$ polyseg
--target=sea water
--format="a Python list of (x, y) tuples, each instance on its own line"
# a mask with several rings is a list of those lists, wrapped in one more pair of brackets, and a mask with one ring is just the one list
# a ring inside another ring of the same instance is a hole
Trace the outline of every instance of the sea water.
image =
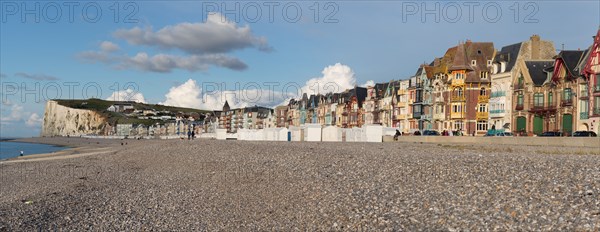
[(31, 143), (27, 143), (6, 141), (0, 141), (0, 159), (5, 159), (19, 156), (21, 151), (23, 151), (24, 155), (41, 154), (54, 152), (66, 149), (66, 147), (52, 145)]

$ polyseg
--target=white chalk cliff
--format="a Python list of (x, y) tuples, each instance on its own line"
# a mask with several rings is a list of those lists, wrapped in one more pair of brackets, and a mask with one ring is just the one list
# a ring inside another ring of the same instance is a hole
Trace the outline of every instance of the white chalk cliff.
[(55, 101), (50, 100), (46, 104), (42, 128), (41, 136), (76, 136), (88, 134), (102, 134), (107, 123), (107, 119), (99, 113), (93, 110), (77, 109), (66, 107), (59, 104)]

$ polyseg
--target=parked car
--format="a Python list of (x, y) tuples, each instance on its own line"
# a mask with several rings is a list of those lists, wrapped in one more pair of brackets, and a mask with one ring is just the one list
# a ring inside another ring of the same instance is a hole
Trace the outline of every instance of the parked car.
[(424, 130), (422, 135), (425, 136), (438, 136), (441, 134), (437, 131), (433, 130)]
[(548, 132), (544, 132), (538, 136), (542, 137), (562, 137), (563, 135), (563, 133), (562, 132), (552, 131), (546, 131)]
[(597, 137), (597, 134), (595, 132), (591, 131), (577, 131), (573, 133), (573, 137)]

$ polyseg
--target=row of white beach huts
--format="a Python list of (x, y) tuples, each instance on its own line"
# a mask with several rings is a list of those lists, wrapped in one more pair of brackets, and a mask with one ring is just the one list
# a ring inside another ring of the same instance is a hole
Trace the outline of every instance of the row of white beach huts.
[(227, 133), (225, 129), (216, 129), (215, 136), (217, 140), (231, 140), (254, 141), (285, 141), (328, 142), (382, 142), (385, 136), (393, 136), (397, 128), (384, 127), (380, 125), (366, 125), (361, 128), (341, 128), (334, 126), (323, 127), (319, 124), (306, 124), (299, 127), (292, 126), (289, 128), (273, 128), (253, 130), (247, 129), (240, 129), (235, 133)]

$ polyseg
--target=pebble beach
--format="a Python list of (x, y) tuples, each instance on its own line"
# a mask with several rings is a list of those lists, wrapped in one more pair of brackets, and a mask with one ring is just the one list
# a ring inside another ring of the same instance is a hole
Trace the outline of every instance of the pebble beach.
[(63, 230), (120, 231), (124, 230), (215, 231), (462, 231), (466, 230), (521, 231), (600, 231), (600, 151), (596, 148), (404, 143), (400, 142), (380, 143), (268, 142), (197, 140), (100, 140), (76, 138), (32, 138), (25, 141), (63, 145), (73, 147), (60, 154), (37, 155), (0, 161), (0, 231)]

